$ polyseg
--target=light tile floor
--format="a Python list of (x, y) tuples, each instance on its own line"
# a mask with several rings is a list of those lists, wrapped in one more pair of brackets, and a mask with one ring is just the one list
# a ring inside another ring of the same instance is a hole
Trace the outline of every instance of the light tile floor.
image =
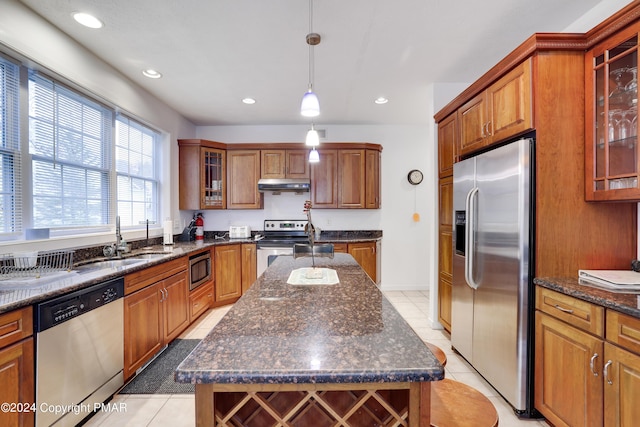
[[(449, 334), (441, 330), (435, 330), (429, 327), (429, 293), (425, 291), (388, 291), (384, 294), (422, 339), (440, 347), (447, 356), (447, 364), (445, 370), (445, 376), (470, 385), (486, 395), (495, 406), (499, 414), (499, 427), (549, 427), (544, 421), (530, 420), (519, 420), (513, 413), (512, 409), (488, 383), (474, 371), (469, 364), (451, 350)], [(116, 426), (128, 426), (139, 427), (146, 426), (161, 427), (166, 426), (170, 427), (193, 426), (195, 418), (194, 409), (194, 396), (181, 394), (169, 395), (123, 395), (119, 394), (113, 397), (112, 403), (125, 403), (126, 411), (118, 412), (100, 412), (93, 417), (84, 425), (105, 427)], [(208, 332), (226, 313), (230, 306), (210, 310), (181, 335), (180, 338), (203, 338)]]

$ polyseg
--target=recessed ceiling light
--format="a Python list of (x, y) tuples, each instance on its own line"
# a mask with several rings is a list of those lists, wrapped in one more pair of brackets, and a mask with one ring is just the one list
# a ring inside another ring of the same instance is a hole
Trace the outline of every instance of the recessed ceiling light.
[(89, 28), (97, 29), (103, 27), (103, 23), (99, 19), (92, 15), (87, 13), (81, 12), (77, 12), (72, 15), (75, 20), (79, 23)]
[(386, 104), (388, 101), (388, 99), (384, 97), (377, 97), (374, 102), (377, 104)]
[(162, 74), (155, 70), (151, 69), (147, 69), (142, 72), (142, 74), (145, 76), (149, 78), (156, 79), (158, 79), (162, 77)]
[(242, 101), (243, 103), (251, 105), (256, 103), (256, 100), (253, 98), (251, 98), (247, 97), (249, 98), (244, 98)]

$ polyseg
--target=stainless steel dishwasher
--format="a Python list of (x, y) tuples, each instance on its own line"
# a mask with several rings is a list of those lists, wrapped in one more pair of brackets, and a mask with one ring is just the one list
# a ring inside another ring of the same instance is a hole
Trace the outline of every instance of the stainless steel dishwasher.
[(123, 306), (124, 278), (117, 278), (37, 304), (35, 312), (36, 350), (36, 426), (73, 426), (91, 413), (95, 407), (111, 397), (123, 384)]

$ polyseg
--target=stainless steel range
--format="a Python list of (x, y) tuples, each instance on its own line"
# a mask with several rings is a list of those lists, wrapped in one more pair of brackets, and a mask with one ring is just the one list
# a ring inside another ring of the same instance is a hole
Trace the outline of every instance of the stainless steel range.
[(305, 227), (309, 221), (306, 220), (264, 220), (264, 239), (257, 241), (257, 273), (259, 277), (277, 256), (282, 255), (293, 255), (293, 247), (295, 243), (306, 243), (310, 240), (305, 232)]

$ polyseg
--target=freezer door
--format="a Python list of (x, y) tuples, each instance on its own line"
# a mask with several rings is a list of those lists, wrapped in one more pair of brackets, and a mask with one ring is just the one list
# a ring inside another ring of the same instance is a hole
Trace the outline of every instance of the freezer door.
[(474, 321), (472, 365), (517, 409), (525, 410), (526, 401), (526, 354), (528, 295), (530, 172), (530, 140), (521, 140), (480, 155), (476, 159), (476, 185), (478, 189), (476, 225), (476, 261), (477, 271), (475, 276), (479, 286), (475, 292), (473, 314)]
[(453, 199), (454, 219), (452, 244), (453, 248), (452, 308), (451, 335), (451, 344), (460, 354), (468, 360), (472, 359), (473, 317), (473, 303), (474, 293), (472, 288), (468, 286), (465, 276), (465, 269), (466, 255), (469, 250), (466, 237), (468, 232), (474, 232), (474, 230), (467, 230), (467, 222), (469, 215), (466, 209), (467, 200), (469, 195), (475, 187), (475, 157), (455, 164), (454, 165)]

